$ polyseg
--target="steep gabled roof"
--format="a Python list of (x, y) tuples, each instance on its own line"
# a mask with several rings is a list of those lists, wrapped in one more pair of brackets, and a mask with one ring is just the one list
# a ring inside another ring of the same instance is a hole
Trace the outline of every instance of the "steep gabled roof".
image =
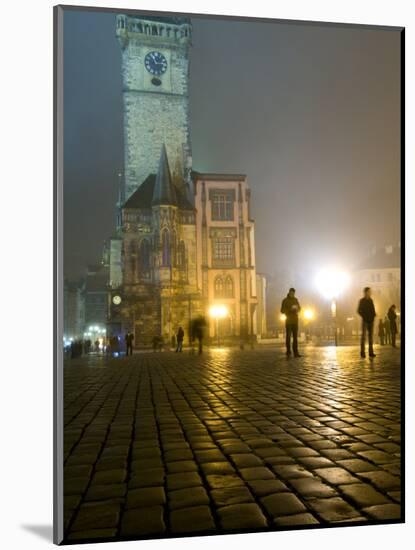
[[(123, 205), (123, 209), (147, 209), (151, 210), (156, 180), (156, 174), (150, 174), (144, 181), (128, 199)], [(174, 189), (173, 188), (176, 198), (176, 205), (180, 208), (190, 210), (195, 208), (184, 194), (172, 184)]]
[(152, 204), (153, 206), (158, 205), (177, 205), (177, 200), (176, 189), (172, 182), (170, 170), (168, 162), (167, 153), (165, 145), (163, 144), (160, 157), (158, 170), (153, 193)]
[(131, 196), (128, 199), (123, 206), (123, 208), (134, 209), (139, 208), (146, 209), (151, 209), (154, 187), (156, 179), (156, 174), (150, 174)]

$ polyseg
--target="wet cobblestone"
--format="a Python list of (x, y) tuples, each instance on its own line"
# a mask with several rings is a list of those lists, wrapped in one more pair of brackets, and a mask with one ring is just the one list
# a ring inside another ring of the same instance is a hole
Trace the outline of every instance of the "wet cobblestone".
[(64, 499), (66, 539), (70, 541), (173, 536), (177, 534), (214, 533), (285, 528), (289, 526), (400, 519), (400, 352), (385, 348), (378, 349), (375, 361), (360, 360), (357, 347), (323, 348), (308, 347), (303, 358), (286, 360), (281, 349), (263, 349), (251, 351), (213, 350), (200, 357), (184, 353), (137, 354), (128, 358), (110, 359), (96, 356), (70, 361), (65, 366)]

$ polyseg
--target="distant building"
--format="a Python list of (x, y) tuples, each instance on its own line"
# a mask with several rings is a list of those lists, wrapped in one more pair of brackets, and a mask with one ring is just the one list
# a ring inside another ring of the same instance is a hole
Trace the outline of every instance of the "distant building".
[[(244, 338), (257, 333), (256, 309), (258, 304), (256, 284), (254, 222), (250, 217), (250, 192), (245, 175), (199, 173), (194, 171), (193, 176), (195, 199), (197, 234), (197, 262), (198, 284), (201, 289), (206, 311), (210, 305), (224, 304), (230, 314), (220, 321), (220, 336), (235, 336)], [(210, 337), (215, 335), (215, 322), (210, 324)]]
[(109, 273), (109, 266), (105, 262), (97, 265), (88, 265), (85, 280), (85, 330), (92, 326), (98, 325), (103, 328), (106, 326), (108, 314), (108, 295)]
[(75, 339), (81, 337), (83, 333), (85, 320), (85, 306), (82, 282), (76, 282), (64, 281), (64, 337), (69, 340), (71, 338)]
[(395, 304), (399, 310), (401, 298), (401, 250), (400, 245), (387, 245), (372, 250), (371, 254), (366, 257), (357, 268), (354, 274), (354, 286), (357, 292), (362, 293), (362, 289), (367, 286), (371, 287), (376, 307), (379, 315), (385, 315), (391, 304)]
[(265, 338), (267, 334), (267, 278), (263, 274), (256, 274), (256, 285), (258, 305), (257, 308), (257, 334), (261, 337)]

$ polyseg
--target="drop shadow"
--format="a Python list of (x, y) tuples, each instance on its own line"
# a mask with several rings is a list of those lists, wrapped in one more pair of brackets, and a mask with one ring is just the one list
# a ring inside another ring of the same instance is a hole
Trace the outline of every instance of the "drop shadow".
[(47, 541), (52, 543), (53, 541), (53, 526), (51, 525), (21, 525), (21, 528), (31, 533), (36, 535), (44, 540), (48, 540)]

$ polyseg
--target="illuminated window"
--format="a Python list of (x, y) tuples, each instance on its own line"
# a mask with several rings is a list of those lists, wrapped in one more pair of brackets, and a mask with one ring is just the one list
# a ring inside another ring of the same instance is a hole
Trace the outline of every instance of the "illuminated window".
[(225, 279), (224, 290), (224, 296), (227, 298), (232, 298), (234, 295), (234, 286), (232, 277), (228, 275)]
[(234, 239), (231, 237), (220, 237), (213, 240), (213, 260), (226, 261), (233, 262), (234, 258)]
[(214, 290), (215, 298), (222, 298), (224, 294), (224, 282), (222, 277), (218, 275), (215, 279), (214, 284)]

